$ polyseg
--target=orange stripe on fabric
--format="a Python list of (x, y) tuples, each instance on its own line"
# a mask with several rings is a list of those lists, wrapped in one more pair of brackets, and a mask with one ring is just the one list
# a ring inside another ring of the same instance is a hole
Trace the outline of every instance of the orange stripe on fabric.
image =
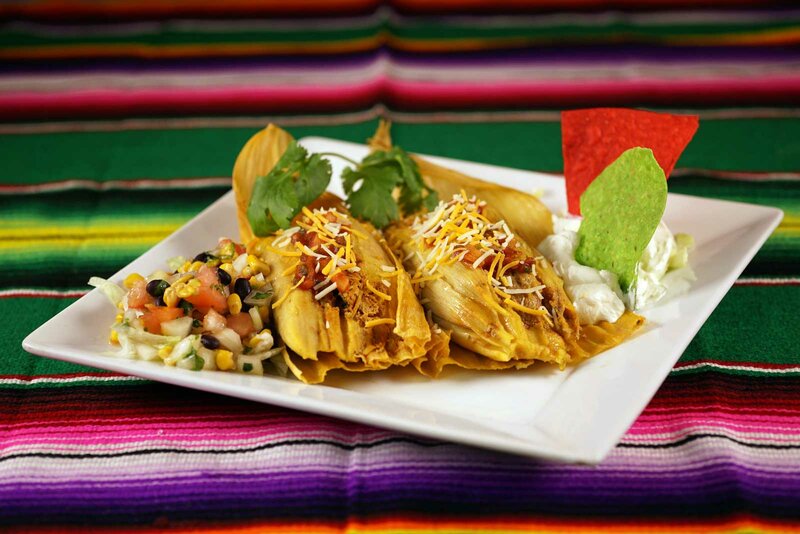
[[(252, 534), (264, 532), (283, 534), (302, 532), (325, 534), (339, 533), (356, 534), (379, 534), (421, 532), (435, 532), (453, 534), (464, 532), (492, 534), (526, 532), (551, 533), (597, 533), (610, 532), (630, 534), (646, 531), (652, 534), (678, 534), (698, 532), (755, 533), (800, 533), (800, 526), (793, 524), (748, 517), (736, 517), (717, 520), (686, 520), (678, 517), (668, 521), (651, 521), (639, 519), (622, 522), (607, 520), (542, 519), (526, 520), (499, 517), (495, 519), (471, 520), (432, 516), (428, 518), (423, 517), (368, 520), (351, 519), (345, 523), (275, 522), (270, 521), (207, 525), (197, 524), (162, 524), (146, 527), (117, 527), (112, 530), (117, 534), (143, 534), (167, 531), (174, 534), (230, 534), (235, 533)], [(108, 532), (106, 528), (60, 527), (38, 527), (4, 531), (9, 533), (24, 532), (33, 534), (82, 533)]]
[[(397, 50), (409, 52), (461, 52), (523, 47), (532, 45), (557, 44), (562, 42), (559, 38), (520, 36), (493, 38), (420, 39), (407, 39), (379, 32), (372, 36), (362, 38), (328, 42), (283, 42), (204, 44), (154, 45), (120, 43), (30, 46), (14, 47), (0, 50), (0, 59), (63, 59), (83, 57), (115, 57), (122, 56), (148, 58), (170, 58), (216, 56), (242, 56), (268, 54), (293, 54), (297, 55), (349, 53), (374, 50), (383, 45), (388, 45)], [(646, 42), (680, 46), (740, 45), (759, 46), (787, 45), (800, 43), (800, 27), (759, 32), (717, 35), (688, 35), (645, 39)], [(619, 36), (612, 39), (592, 38), (577, 39), (573, 42), (591, 43), (628, 42)]]
[(129, 56), (145, 58), (184, 58), (188, 57), (257, 55), (266, 53), (285, 54), (314, 54), (321, 53), (330, 54), (366, 51), (379, 47), (385, 39), (379, 34), (374, 36), (338, 42), (300, 43), (281, 42), (210, 45), (164, 45), (156, 46), (135, 44), (70, 45), (16, 47), (0, 50), (0, 59), (61, 59), (81, 57), (108, 57)]

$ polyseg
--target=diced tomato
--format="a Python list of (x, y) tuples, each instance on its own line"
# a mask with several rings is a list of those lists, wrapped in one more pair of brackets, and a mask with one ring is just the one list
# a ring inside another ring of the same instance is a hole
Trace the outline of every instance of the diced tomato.
[(343, 293), (349, 289), (350, 283), (349, 279), (345, 273), (340, 271), (330, 279), (336, 284), (339, 293)]
[(147, 282), (143, 279), (136, 282), (130, 290), (128, 294), (127, 300), (129, 308), (143, 308), (145, 305), (154, 303), (154, 298), (147, 292), (146, 288)]
[(227, 310), (227, 300), (224, 294), (217, 289), (210, 287), (203, 286), (199, 289), (197, 294), (185, 298), (185, 300), (191, 303), (196, 309), (202, 313), (206, 313), (212, 309), (224, 314)]
[(184, 298), (189, 302), (199, 311), (204, 314), (213, 309), (220, 313), (227, 311), (227, 299), (223, 292), (215, 269), (203, 265), (195, 277), (201, 282), (201, 286), (197, 294)]
[(212, 286), (219, 283), (219, 279), (215, 269), (211, 268), (207, 265), (203, 265), (197, 273), (196, 278), (201, 282), (203, 286)]
[(305, 244), (312, 250), (316, 250), (320, 246), (321, 242), (319, 236), (316, 232), (312, 232), (307, 235), (307, 239)]
[(250, 334), (255, 332), (255, 328), (251, 317), (249, 313), (243, 312), (237, 314), (231, 315), (227, 317), (227, 326), (233, 330), (243, 338)]
[(504, 264), (512, 263), (512, 261), (521, 260), (525, 258), (524, 253), (518, 247), (515, 241), (513, 239), (503, 251), (504, 255)]
[[(483, 255), (482, 251), (476, 247), (470, 246), (462, 261), (470, 266), (476, 261)], [(478, 266), (478, 268), (488, 268), (491, 264), (494, 258), (493, 254), (486, 257), (481, 265)]]
[(295, 271), (295, 281), (299, 281), (300, 279), (305, 278), (298, 288), (306, 290), (311, 289), (315, 284), (315, 276), (316, 258), (304, 254), (301, 257), (300, 262)]
[(147, 305), (147, 311), (141, 316), (146, 332), (161, 335), (161, 323), (173, 320), (183, 316), (185, 312), (180, 308), (174, 308), (151, 305)]

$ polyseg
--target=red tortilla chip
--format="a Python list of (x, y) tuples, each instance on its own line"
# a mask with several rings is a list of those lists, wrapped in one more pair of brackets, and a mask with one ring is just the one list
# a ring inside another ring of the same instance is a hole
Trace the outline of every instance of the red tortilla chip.
[(658, 163), (668, 178), (678, 159), (698, 128), (698, 116), (676, 115), (620, 108), (596, 108), (562, 112), (562, 146), (569, 213), (580, 215), (580, 196), (593, 180), (625, 151), (636, 146), (651, 149)]

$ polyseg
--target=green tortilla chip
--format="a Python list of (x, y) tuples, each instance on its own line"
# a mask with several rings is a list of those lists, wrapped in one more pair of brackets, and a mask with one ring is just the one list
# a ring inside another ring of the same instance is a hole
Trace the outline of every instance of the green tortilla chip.
[(622, 288), (627, 291), (635, 280), (637, 264), (663, 216), (667, 197), (667, 184), (665, 175), (650, 149), (636, 147), (625, 151), (592, 182), (580, 197), (580, 207), (583, 218), (579, 231), (580, 242), (576, 252), (576, 260), (582, 264), (615, 273), (618, 277)]

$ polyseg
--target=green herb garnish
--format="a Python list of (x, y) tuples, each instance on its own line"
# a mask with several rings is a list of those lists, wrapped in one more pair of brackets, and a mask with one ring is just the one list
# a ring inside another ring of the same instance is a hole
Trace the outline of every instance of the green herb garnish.
[(251, 372), (253, 369), (253, 365), (250, 363), (244, 363), (242, 367), (243, 372)]
[(179, 303), (179, 306), (183, 311), (185, 315), (189, 316), (194, 308), (194, 307), (191, 303), (187, 301), (182, 299)]
[[(255, 182), (247, 212), (249, 222), (255, 234), (261, 236), (289, 227), (293, 218), (301, 211), (302, 207), (310, 204), (326, 190), (331, 178), (331, 165), (323, 156), (336, 156), (351, 162), (356, 167), (345, 169), (341, 175), (349, 209), (354, 216), (368, 221), (380, 229), (400, 218), (401, 214), (413, 213), (424, 207), (429, 210), (434, 208), (438, 202), (438, 195), (423, 182), (417, 165), (404, 150), (398, 147), (385, 151), (375, 151), (358, 163), (337, 154), (310, 154), (293, 140), (276, 165), (266, 176), (260, 177)], [(399, 199), (395, 200), (394, 191), (399, 190)]]
[(342, 175), (343, 184), (350, 210), (356, 217), (368, 220), (378, 228), (382, 228), (391, 222), (400, 218), (398, 205), (393, 196), (395, 189), (399, 187), (399, 206), (405, 214), (412, 213), (424, 207), (430, 210), (438, 204), (438, 195), (424, 184), (417, 165), (403, 149), (394, 147), (387, 151), (377, 151), (370, 154), (354, 169), (345, 169)]
[(195, 371), (199, 371), (203, 369), (205, 364), (205, 360), (201, 357), (200, 356), (195, 354), (194, 357), (194, 366), (193, 368)]
[(331, 173), (330, 163), (317, 154), (310, 155), (293, 140), (275, 166), (266, 176), (260, 177), (255, 182), (247, 212), (249, 222), (256, 235), (265, 236), (281, 228), (285, 229), (289, 227), (293, 217), (299, 213), (302, 207), (311, 203), (325, 191), (330, 181)]

